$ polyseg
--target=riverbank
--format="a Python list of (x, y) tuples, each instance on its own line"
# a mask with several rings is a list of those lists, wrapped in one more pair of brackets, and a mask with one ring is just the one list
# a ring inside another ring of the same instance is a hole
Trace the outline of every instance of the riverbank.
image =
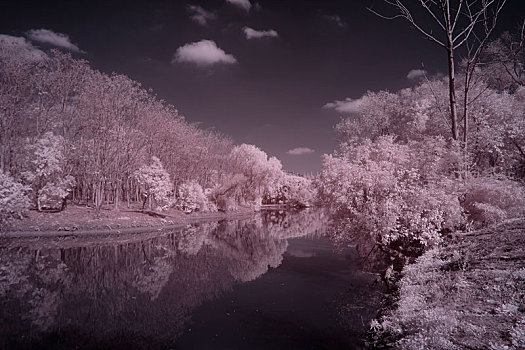
[(406, 266), (398, 283), (398, 295), (394, 296), (393, 309), (386, 311), (380, 320), (371, 322), (375, 340), (372, 348), (434, 349), (525, 349), (525, 218), (508, 221), (488, 228), (459, 235), (441, 247), (430, 250), (420, 257), (415, 263)]
[(0, 232), (0, 237), (44, 236), (63, 235), (90, 235), (104, 232), (131, 233), (157, 228), (182, 226), (194, 223), (247, 217), (253, 215), (254, 211), (249, 208), (242, 208), (236, 211), (227, 212), (199, 213), (186, 214), (171, 208), (164, 212), (142, 211), (137, 208), (101, 209), (97, 212), (94, 208), (85, 206), (69, 205), (66, 209), (60, 212), (40, 212), (32, 210), (22, 219), (14, 220)]

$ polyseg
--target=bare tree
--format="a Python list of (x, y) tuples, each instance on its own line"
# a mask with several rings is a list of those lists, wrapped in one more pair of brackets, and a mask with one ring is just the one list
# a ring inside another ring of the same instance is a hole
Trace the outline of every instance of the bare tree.
[[(383, 0), (389, 5), (396, 9), (397, 14), (393, 16), (385, 16), (370, 8), (368, 10), (385, 19), (403, 18), (428, 39), (444, 48), (447, 52), (449, 85), (449, 96), (451, 127), (452, 136), (456, 141), (459, 137), (458, 128), (457, 105), (455, 83), (455, 51), (463, 45), (468, 45), (468, 51), (474, 58), (471, 63), (477, 62), (480, 52), (485, 46), (489, 37), (495, 26), (498, 15), (507, 0), (420, 0), (416, 1), (402, 0)], [(416, 19), (413, 15), (415, 10), (409, 3), (417, 4), (417, 8), (421, 9), (433, 20), (429, 22), (424, 18)], [(466, 140), (467, 128), (464, 132), (464, 139)], [(434, 29), (439, 29), (435, 34)]]
[(479, 65), (483, 67), (486, 75), (488, 75), (488, 82), (491, 87), (500, 91), (507, 90), (512, 93), (521, 86), (525, 86), (525, 20), (524, 18), (516, 33), (505, 32), (497, 39), (488, 44), (486, 49), (481, 58)]

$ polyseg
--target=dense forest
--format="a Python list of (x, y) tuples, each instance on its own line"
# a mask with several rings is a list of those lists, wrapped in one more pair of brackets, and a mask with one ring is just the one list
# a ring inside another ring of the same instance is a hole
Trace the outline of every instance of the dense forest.
[(160, 210), (173, 207), (186, 212), (199, 211), (233, 210), (239, 206), (256, 207), (261, 204), (263, 197), (270, 201), (280, 198), (289, 202), (296, 201), (306, 204), (312, 201), (311, 181), (299, 176), (283, 172), (281, 162), (252, 145), (234, 145), (230, 139), (215, 131), (201, 129), (185, 120), (174, 107), (157, 98), (138, 83), (123, 75), (108, 75), (91, 68), (88, 62), (56, 50), (45, 52), (32, 46), (25, 39), (2, 35), (0, 39), (0, 103), (1, 107), (0, 166), (0, 207), (2, 221), (21, 216), (30, 208), (41, 210), (62, 210), (68, 200), (97, 208), (139, 205), (143, 208)]

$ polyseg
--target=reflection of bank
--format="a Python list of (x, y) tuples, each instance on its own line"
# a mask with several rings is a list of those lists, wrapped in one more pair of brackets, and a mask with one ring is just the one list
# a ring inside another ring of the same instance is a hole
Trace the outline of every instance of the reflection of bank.
[(67, 240), (67, 248), (61, 246), (60, 239), (42, 244), (50, 248), (36, 249), (33, 242), (30, 247), (18, 246), (11, 241), (8, 248), (0, 248), (0, 348), (7, 349), (27, 345), (46, 345), (58, 336), (67, 345), (78, 345), (82, 347), (111, 346), (112, 341), (122, 343), (124, 335), (134, 335), (130, 340), (133, 348), (151, 348), (151, 339), (167, 342), (182, 332), (185, 323), (190, 319), (192, 310), (206, 300), (212, 299), (231, 289), (237, 281), (249, 281), (255, 279), (272, 267), (279, 266), (287, 246), (287, 238), (309, 233), (304, 227), (305, 220), (304, 213), (301, 220), (292, 219), (292, 215), (268, 222), (263, 215), (249, 220), (226, 221), (189, 226), (179, 231), (160, 234), (141, 241), (131, 239), (127, 241), (85, 244), (78, 246)]

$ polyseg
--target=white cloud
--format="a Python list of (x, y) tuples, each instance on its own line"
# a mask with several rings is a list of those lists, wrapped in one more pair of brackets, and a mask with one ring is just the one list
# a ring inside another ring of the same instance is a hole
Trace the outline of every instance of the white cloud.
[(58, 47), (64, 48), (73, 52), (81, 53), (82, 52), (77, 45), (73, 44), (67, 34), (57, 33), (47, 29), (38, 29), (36, 30), (30, 30), (26, 33), (29, 39), (37, 42), (49, 44)]
[(339, 112), (348, 113), (355, 113), (360, 112), (363, 103), (365, 98), (361, 97), (362, 98), (355, 99), (347, 98), (343, 101), (337, 100), (333, 102), (327, 103), (322, 107), (328, 109), (333, 109)]
[(274, 30), (273, 29), (267, 30), (258, 31), (248, 27), (244, 27), (243, 29), (246, 39), (252, 39), (278, 37), (278, 33)]
[(428, 73), (424, 70), (422, 69), (414, 69), (409, 71), (406, 77), (411, 80), (416, 80), (421, 78), (423, 77)]
[(22, 57), (34, 61), (39, 61), (47, 55), (44, 52), (35, 47), (23, 37), (15, 37), (13, 36), (0, 34), (0, 47), (7, 49), (4, 53), (13, 57)]
[(331, 21), (337, 25), (338, 26), (342, 28), (344, 28), (346, 25), (342, 20), (340, 16), (336, 15), (326, 15), (325, 18)]
[(206, 10), (200, 6), (194, 5), (188, 5), (187, 8), (191, 15), (190, 18), (201, 25), (205, 25), (209, 22), (208, 21), (212, 20), (216, 18), (215, 14), (211, 12)]
[(296, 147), (298, 148), (291, 149), (286, 152), (287, 154), (292, 155), (303, 155), (308, 154), (315, 153), (315, 150), (312, 149), (307, 147)]
[(184, 62), (193, 63), (199, 66), (209, 66), (220, 63), (228, 64), (232, 64), (237, 62), (234, 56), (225, 53), (222, 49), (218, 48), (214, 41), (206, 40), (200, 40), (202, 41), (187, 44), (182, 46), (177, 49), (172, 60), (172, 63), (177, 62)]
[(247, 11), (249, 11), (252, 5), (251, 4), (249, 0), (226, 0), (226, 2), (230, 3), (243, 9)]

